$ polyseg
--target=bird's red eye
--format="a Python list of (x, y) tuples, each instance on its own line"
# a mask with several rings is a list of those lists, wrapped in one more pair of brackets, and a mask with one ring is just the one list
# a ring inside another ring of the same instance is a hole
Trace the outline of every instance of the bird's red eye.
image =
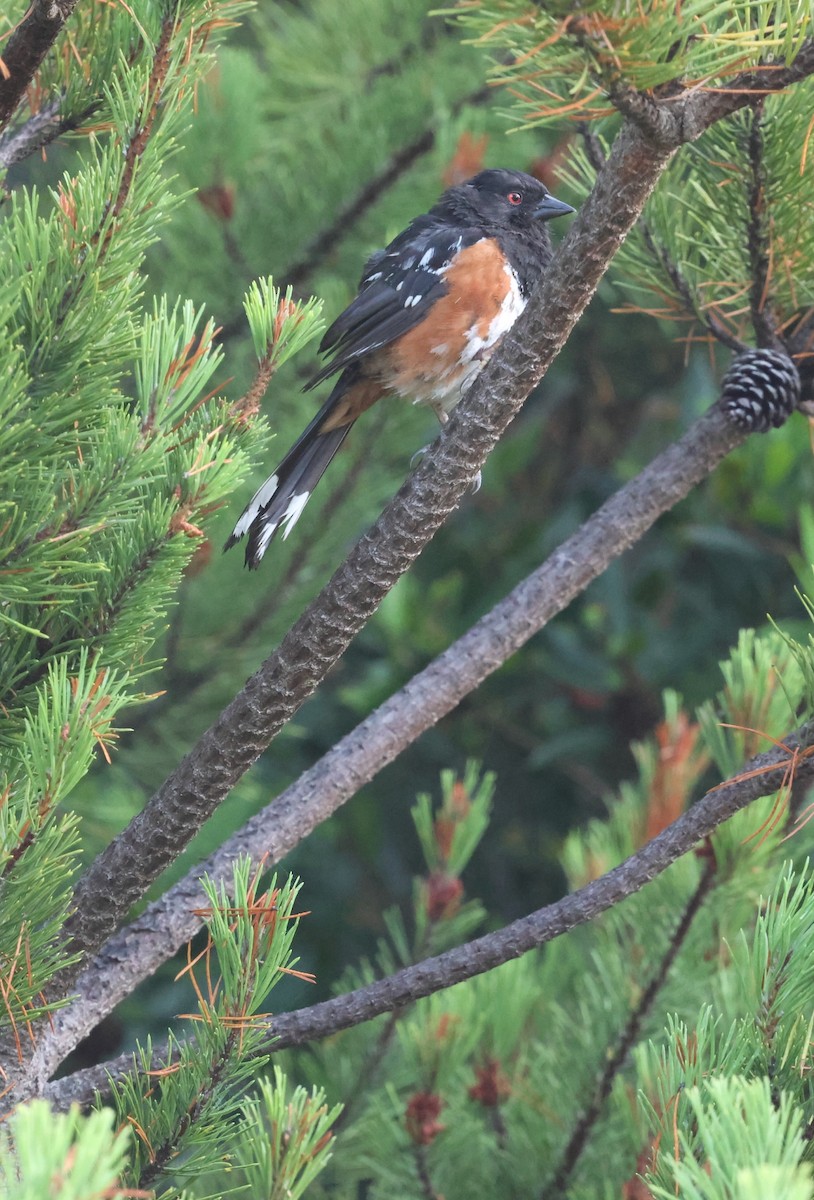
[(508, 193), (506, 198), (511, 205), (516, 206), (522, 205), (523, 197), (521, 192), (513, 191)]

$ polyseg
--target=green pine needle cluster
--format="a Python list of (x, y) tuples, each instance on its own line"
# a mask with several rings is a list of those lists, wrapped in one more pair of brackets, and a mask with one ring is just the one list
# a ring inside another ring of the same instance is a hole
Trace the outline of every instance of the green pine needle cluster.
[[(812, 85), (810, 79), (781, 96), (756, 94), (755, 105), (716, 125), (682, 150), (660, 180), (642, 220), (617, 256), (611, 274), (633, 298), (628, 310), (704, 327), (718, 326), (728, 337), (749, 345), (755, 341), (754, 320), (764, 311), (777, 331), (789, 330), (814, 301), (814, 225), (810, 184)], [(503, 0), (496, 4), (463, 4), (451, 11), (493, 59), (492, 76), (512, 98), (512, 112), (533, 125), (569, 119), (594, 136), (589, 147), (575, 139), (564, 172), (580, 198), (586, 196), (596, 178), (597, 152), (604, 155), (619, 124), (613, 108), (633, 89), (668, 105), (677, 88), (725, 89), (736, 74), (763, 70), (769, 87), (772, 68), (789, 64), (811, 33), (814, 14), (811, 2), (723, 4), (609, 4), (601, 0), (585, 5), (531, 4), (526, 0)]]
[(526, 0), (463, 0), (447, 12), (457, 17), (466, 32), (493, 57), (492, 78), (509, 86), (518, 100), (517, 107), (524, 120), (539, 125), (571, 116), (585, 121), (609, 113), (609, 94), (629, 88), (647, 92), (675, 84), (694, 87), (723, 86), (733, 75), (771, 62), (789, 64), (812, 31), (812, 9), (807, 0), (793, 3), (775, 0), (750, 0), (741, 4), (695, 0), (677, 5), (631, 0), (612, 4), (605, 0), (591, 0), (576, 7), (564, 0), (539, 5)]
[(65, 1200), (87, 1200), (94, 1196), (122, 1196), (118, 1182), (131, 1141), (128, 1129), (114, 1129), (114, 1115), (111, 1110), (96, 1112), (84, 1118), (76, 1110), (56, 1116), (45, 1101), (37, 1101), (16, 1109), (0, 1129), (0, 1191), (7, 1200), (40, 1200), (57, 1194)]
[[(246, 859), (234, 865), (234, 899), (206, 880), (202, 881), (210, 903), (206, 914), (207, 944), (203, 953), (190, 961), (187, 971), (198, 998), (198, 1011), (190, 1015), (195, 1039), (171, 1039), (167, 1064), (157, 1061), (149, 1043), (134, 1058), (134, 1071), (115, 1087), (114, 1099), (119, 1121), (130, 1126), (136, 1134), (124, 1179), (139, 1188), (161, 1179), (163, 1196), (178, 1196), (184, 1184), (192, 1185), (221, 1168), (230, 1172), (230, 1191), (237, 1195), (260, 1196), (253, 1188), (260, 1178), (268, 1183), (268, 1196), (298, 1195), (329, 1158), (330, 1128), (340, 1109), (327, 1109), (322, 1092), (297, 1089), (289, 1097), (284, 1076), (275, 1071), (275, 1082), (265, 1081), (256, 1099), (250, 1095), (267, 1056), (261, 1049), (269, 1034), (264, 1009), (270, 992), (284, 975), (294, 972), (297, 960), (291, 951), (298, 923), (296, 903), (302, 884), (290, 878), (278, 888), (275, 876), (260, 894), (259, 877)], [(200, 1200), (222, 1194), (203, 1185), (192, 1193)], [(217, 1133), (234, 1125), (229, 1143)]]

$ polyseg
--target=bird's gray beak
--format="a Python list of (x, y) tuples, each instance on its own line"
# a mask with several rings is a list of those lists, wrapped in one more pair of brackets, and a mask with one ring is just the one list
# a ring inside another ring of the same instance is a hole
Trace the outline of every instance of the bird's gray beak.
[(557, 199), (553, 195), (548, 195), (535, 207), (533, 215), (538, 218), (545, 220), (549, 220), (556, 217), (566, 215), (576, 211), (573, 207)]

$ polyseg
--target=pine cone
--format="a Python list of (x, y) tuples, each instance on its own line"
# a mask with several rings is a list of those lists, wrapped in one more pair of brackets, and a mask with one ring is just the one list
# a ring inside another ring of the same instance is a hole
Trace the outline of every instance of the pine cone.
[(727, 415), (740, 429), (750, 432), (766, 432), (785, 423), (798, 404), (801, 386), (798, 370), (792, 359), (785, 353), (768, 349), (753, 349), (740, 354), (733, 362), (723, 379), (720, 403)]

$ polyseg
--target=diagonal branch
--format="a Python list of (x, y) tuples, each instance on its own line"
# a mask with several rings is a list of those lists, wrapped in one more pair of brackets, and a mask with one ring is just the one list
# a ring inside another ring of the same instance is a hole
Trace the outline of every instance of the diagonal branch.
[[(270, 1041), (262, 1048), (265, 1053), (301, 1046), (367, 1021), (494, 968), (548, 942), (593, 919), (642, 888), (731, 817), (757, 799), (787, 787), (792, 762), (795, 782), (811, 781), (814, 777), (814, 722), (810, 722), (783, 739), (783, 744), (751, 759), (736, 776), (713, 788), (683, 815), (617, 867), (573, 893), (494, 932), (346, 994), (299, 1011), (275, 1016), (270, 1023)], [(132, 1070), (133, 1054), (124, 1054), (112, 1062), (88, 1069), (45, 1086), (43, 1095), (60, 1110), (74, 1102), (91, 1103), (97, 1090), (106, 1093), (110, 1081)]]
[(14, 30), (0, 59), (0, 131), (6, 126), (22, 99), (36, 72), (76, 7), (78, 0), (33, 0), (26, 14)]
[(713, 851), (708, 847), (707, 859), (698, 882), (669, 940), (657, 969), (632, 1009), (612, 1048), (608, 1048), (606, 1059), (589, 1101), (577, 1120), (554, 1175), (541, 1192), (540, 1200), (557, 1200), (567, 1194), (566, 1190), (613, 1088), (614, 1082), (623, 1068), (633, 1047), (641, 1035), (642, 1026), (667, 978), (698, 914), (716, 882), (716, 867)]

